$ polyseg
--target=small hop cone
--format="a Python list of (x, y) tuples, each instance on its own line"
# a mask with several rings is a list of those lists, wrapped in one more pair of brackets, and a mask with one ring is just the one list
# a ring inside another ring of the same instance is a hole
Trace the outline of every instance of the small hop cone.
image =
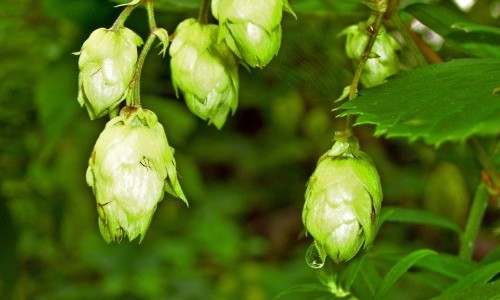
[(219, 34), (219, 40), (225, 40), (231, 50), (249, 66), (262, 68), (267, 65), (278, 52), (281, 44), (281, 39), (282, 33), (281, 26), (282, 14), (283, 8), (293, 14), (293, 13), (287, 1), (279, 0), (265, 0), (261, 1), (241, 0), (213, 0), (211, 6), (214, 17), (218, 20), (220, 25)]
[(142, 240), (148, 228), (158, 202), (162, 200), (165, 191), (181, 199), (188, 204), (178, 181), (174, 156), (174, 150), (169, 145), (163, 127), (158, 121), (156, 116), (152, 111), (133, 107), (126, 107), (121, 110), (120, 115), (110, 120), (96, 142), (93, 152), (89, 160), (89, 166), (87, 170), (87, 182), (92, 188), (96, 198), (99, 217), (99, 227), (102, 235), (106, 242), (119, 241), (126, 235), (131, 241), (140, 235)]
[[(371, 51), (372, 55), (366, 62), (360, 78), (361, 83), (367, 88), (384, 83), (386, 78), (399, 72), (399, 60), (396, 51), (401, 49), (400, 43), (390, 35), (381, 24), (377, 37)], [(369, 40), (370, 35), (368, 31), (368, 25), (364, 22), (360, 22), (359, 24), (350, 26), (343, 30), (340, 35), (346, 35), (346, 53), (349, 58), (357, 62), (361, 60)]]
[(201, 24), (194, 19), (187, 19), (179, 24), (175, 32), (175, 36), (170, 47), (172, 81), (177, 94), (179, 90), (183, 93), (188, 108), (197, 116), (212, 123), (219, 129), (223, 126), (229, 113), (234, 113), (238, 104), (238, 89), (239, 85), (238, 70), (238, 65), (233, 54), (225, 43), (217, 43), (217, 25), (209, 24)]
[(367, 154), (359, 150), (359, 145), (356, 139), (352, 137), (338, 137), (332, 148), (319, 159), (317, 166), (308, 183), (305, 198), (305, 204), (303, 209), (302, 218), (307, 231), (312, 235), (319, 253), (325, 252), (337, 263), (350, 260), (356, 255), (361, 248), (365, 248), (371, 244), (374, 238), (376, 225), (380, 210), (382, 198), (382, 191), (377, 171)]
[(85, 105), (91, 119), (102, 117), (115, 108), (126, 96), (126, 91), (132, 78), (134, 69), (137, 59), (137, 47), (142, 45), (142, 39), (135, 33), (131, 30), (125, 27), (114, 30), (102, 28), (95, 30), (84, 43), (80, 52), (76, 53), (80, 55), (78, 64), (80, 69), (79, 78), (79, 86), (78, 101), (81, 106)]

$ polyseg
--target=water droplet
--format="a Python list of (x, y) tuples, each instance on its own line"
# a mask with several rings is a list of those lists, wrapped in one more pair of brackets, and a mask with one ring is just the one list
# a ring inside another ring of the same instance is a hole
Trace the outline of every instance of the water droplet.
[(324, 250), (322, 249), (318, 249), (318, 247), (316, 243), (315, 242), (311, 244), (306, 252), (306, 262), (309, 266), (309, 267), (317, 269), (323, 267), (325, 262), (326, 254)]

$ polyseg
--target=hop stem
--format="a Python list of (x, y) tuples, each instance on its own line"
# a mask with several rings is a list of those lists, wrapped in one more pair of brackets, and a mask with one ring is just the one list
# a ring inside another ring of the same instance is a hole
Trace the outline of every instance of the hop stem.
[(134, 74), (130, 83), (129, 88), (131, 92), (130, 98), (128, 96), (126, 102), (128, 106), (140, 106), (140, 83), (142, 68), (148, 53), (156, 37), (156, 35), (152, 32), (157, 28), (154, 13), (153, 0), (145, 1), (145, 6), (147, 13), (149, 26), (150, 28), (150, 33), (147, 39), (139, 56), (135, 67)]
[(140, 5), (140, 2), (139, 4), (131, 5), (127, 5), (120, 14), (117, 18), (114, 23), (110, 29), (113, 30), (115, 30), (121, 28), (126, 20), (134, 9)]
[(198, 21), (200, 24), (204, 24), (208, 23), (208, 14), (210, 2), (210, 0), (202, 0), (198, 16)]
[[(369, 58), (372, 48), (377, 38), (379, 29), (384, 15), (384, 13), (379, 11), (374, 11), (373, 14), (374, 18), (374, 22), (369, 25), (370, 37), (366, 46), (364, 52), (358, 65), (352, 82), (349, 89), (349, 100), (354, 99), (357, 95), (358, 87), (362, 71), (366, 62)], [(350, 131), (353, 125), (353, 118), (350, 116), (346, 116), (345, 131)]]
[(148, 0), (145, 5), (146, 7), (147, 14), (150, 31), (152, 31), (157, 28), (157, 27), (154, 14), (153, 0)]
[(151, 32), (148, 37), (141, 52), (136, 64), (133, 77), (130, 83), (129, 87), (132, 92), (131, 97), (127, 98), (127, 106), (140, 106), (140, 83), (142, 68), (147, 55), (157, 35)]

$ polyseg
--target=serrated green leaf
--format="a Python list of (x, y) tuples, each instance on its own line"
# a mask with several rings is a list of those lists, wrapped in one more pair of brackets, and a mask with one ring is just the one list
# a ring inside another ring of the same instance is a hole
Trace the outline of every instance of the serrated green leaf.
[(391, 207), (387, 206), (382, 208), (381, 219), (381, 224), (386, 221), (397, 222), (402, 222), (415, 224), (428, 225), (442, 228), (451, 230), (459, 234), (461, 233), (461, 229), (459, 228), (457, 224), (446, 218), (439, 216), (433, 214), (423, 210), (418, 210), (408, 209), (396, 207)]
[(472, 56), (486, 58), (500, 58), (500, 29), (493, 27), (474, 23), (465, 16), (438, 5), (432, 5), (419, 3), (411, 5), (405, 8), (405, 11), (411, 14), (421, 22), (444, 38), (446, 43), (451, 47), (455, 49), (466, 53)]
[(500, 274), (500, 261), (498, 261), (481, 267), (464, 277), (448, 288), (442, 295), (452, 294), (468, 288), (470, 288), (476, 285), (488, 283), (491, 279)]
[(437, 255), (437, 253), (431, 250), (427, 249), (420, 249), (422, 250), (417, 250), (407, 255), (396, 263), (388, 272), (384, 278), (378, 286), (373, 299), (384, 299), (390, 290), (400, 277), (406, 273), (413, 265), (421, 259), (428, 256), (433, 255)]
[(386, 83), (372, 88), (360, 91), (360, 96), (342, 105), (340, 109), (346, 109), (340, 116), (359, 115), (356, 125), (365, 124), (376, 124), (375, 135), (385, 135), (389, 138), (405, 137), (412, 141), (421, 138), (427, 143), (438, 146), (447, 141), (462, 141), (473, 135), (494, 135), (500, 133), (500, 94), (495, 94), (494, 89), (500, 86), (500, 60), (492, 59), (458, 59), (449, 62), (422, 67), (395, 76)]

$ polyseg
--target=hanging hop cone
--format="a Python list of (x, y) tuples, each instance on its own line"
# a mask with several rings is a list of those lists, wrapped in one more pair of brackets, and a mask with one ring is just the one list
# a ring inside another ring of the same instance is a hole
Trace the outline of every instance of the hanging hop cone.
[(282, 29), (281, 31), (282, 9), (294, 14), (289, 5), (287, 0), (264, 0), (260, 1), (242, 0), (213, 0), (211, 6), (213, 15), (219, 22), (220, 27), (219, 36), (219, 40), (225, 40), (231, 50), (249, 66), (262, 68), (269, 63), (279, 50), (281, 43)]
[[(364, 87), (370, 87), (384, 83), (386, 78), (393, 75), (399, 71), (399, 60), (396, 51), (401, 49), (400, 43), (388, 33), (383, 25), (380, 25), (377, 37), (373, 46), (369, 57), (365, 64), (360, 80)], [(361, 60), (370, 37), (369, 28), (369, 23), (361, 22), (359, 24), (350, 26), (343, 30), (340, 35), (346, 35), (346, 55), (357, 63)]]
[(90, 118), (93, 119), (104, 116), (111, 110), (117, 107), (120, 102), (126, 97), (126, 90), (132, 78), (134, 69), (137, 59), (137, 47), (142, 45), (142, 40), (138, 35), (128, 28), (120, 28), (115, 30), (109, 29), (101, 28), (94, 31), (84, 43), (80, 52), (74, 53), (80, 55), (78, 64), (80, 69), (79, 78), (79, 84), (78, 101), (81, 106), (85, 105), (88, 111)]
[(97, 201), (97, 206), (99, 217), (99, 227), (102, 235), (106, 242), (119, 241), (126, 235), (131, 241), (140, 235), (142, 240), (148, 228), (158, 202), (162, 200), (165, 191), (187, 202), (177, 178), (176, 165), (174, 157), (174, 150), (169, 145), (163, 128), (152, 111), (134, 107), (124, 107), (118, 116), (109, 121), (97, 141), (89, 161), (89, 166), (87, 170), (87, 182), (92, 188)]
[(169, 51), (171, 58), (171, 68), (172, 80), (177, 96), (179, 89), (183, 94), (188, 108), (197, 116), (212, 123), (219, 129), (223, 126), (229, 113), (234, 113), (238, 103), (238, 88), (239, 84), (238, 73), (238, 65), (234, 56), (225, 43), (217, 43), (217, 25), (209, 24), (201, 24), (194, 19), (187, 19), (179, 24), (175, 32)]
[(314, 245), (320, 253), (328, 254), (336, 263), (349, 260), (354, 257), (361, 248), (365, 248), (371, 244), (374, 238), (376, 225), (380, 210), (382, 198), (382, 192), (378, 174), (371, 160), (367, 154), (359, 150), (359, 145), (356, 139), (352, 137), (338, 137), (332, 148), (319, 159), (317, 166), (308, 183), (302, 217), (305, 227), (315, 240)]

